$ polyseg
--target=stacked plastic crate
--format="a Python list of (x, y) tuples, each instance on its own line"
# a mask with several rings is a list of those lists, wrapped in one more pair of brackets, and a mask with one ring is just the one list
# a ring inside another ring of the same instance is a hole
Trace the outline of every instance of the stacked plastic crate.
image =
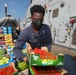
[(13, 45), (12, 36), (12, 27), (8, 26), (10, 27), (3, 27), (4, 32), (5, 44), (6, 46), (10, 46), (8, 45), (12, 46)]

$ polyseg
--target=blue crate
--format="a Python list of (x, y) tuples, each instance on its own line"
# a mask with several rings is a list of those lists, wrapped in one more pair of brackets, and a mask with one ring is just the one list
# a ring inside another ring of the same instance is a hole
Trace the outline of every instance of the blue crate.
[(15, 57), (14, 54), (10, 53), (10, 62), (12, 60), (13, 61)]
[(3, 27), (3, 30), (7, 30), (7, 27)]
[(12, 35), (12, 32), (7, 33), (10, 34)]
[(9, 63), (3, 65), (1, 65), (1, 69), (2, 68), (9, 66)]
[(10, 32), (12, 32), (12, 30), (7, 31)]
[(7, 34), (7, 31), (5, 30), (2, 32), (5, 34)]
[(14, 60), (13, 58), (12, 60), (10, 59), (7, 64), (0, 65), (0, 68), (3, 68), (9, 66), (10, 63), (15, 61)]
[(0, 68), (3, 68), (9, 66), (9, 63), (1, 65), (0, 64)]
[(9, 66), (10, 63), (14, 61), (15, 60), (11, 60), (11, 58), (7, 64), (0, 65), (0, 68), (3, 68)]
[(7, 33), (4, 33), (5, 36)]
[(8, 31), (8, 34), (12, 34), (12, 31)]
[(8, 31), (5, 30), (2, 32), (6, 33)]
[(8, 31), (13, 29), (12, 28), (10, 25), (8, 28)]
[(2, 67), (0, 64), (0, 69)]

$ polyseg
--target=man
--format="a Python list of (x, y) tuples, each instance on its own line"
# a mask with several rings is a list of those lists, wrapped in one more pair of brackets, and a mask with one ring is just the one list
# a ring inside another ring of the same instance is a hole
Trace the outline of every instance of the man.
[(21, 32), (20, 37), (18, 39), (14, 48), (14, 52), (15, 56), (18, 60), (23, 61), (21, 60), (26, 61), (27, 59), (27, 58), (22, 52), (23, 45), (27, 42), (28, 44), (29, 42), (28, 48), (29, 46), (29, 50), (31, 50), (37, 47), (40, 48), (44, 47), (45, 45), (46, 49), (47, 47), (49, 52), (51, 49), (52, 40), (51, 35), (51, 30), (49, 26), (45, 24), (43, 24), (43, 20), (44, 18), (45, 12), (44, 8), (40, 5), (33, 5), (35, 6), (31, 7), (30, 11), (31, 15), (31, 18), (30, 18), (32, 22), (30, 26), (29, 26)]

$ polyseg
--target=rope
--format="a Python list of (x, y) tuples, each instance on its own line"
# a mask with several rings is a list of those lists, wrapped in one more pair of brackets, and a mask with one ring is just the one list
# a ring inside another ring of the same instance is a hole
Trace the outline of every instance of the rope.
[(8, 18), (7, 18), (1, 27), (2, 28), (8, 20)]

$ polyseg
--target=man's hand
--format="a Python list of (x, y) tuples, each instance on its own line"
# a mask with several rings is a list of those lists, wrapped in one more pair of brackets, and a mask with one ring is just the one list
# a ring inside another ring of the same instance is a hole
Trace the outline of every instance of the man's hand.
[(40, 47), (42, 48), (40, 49), (48, 52), (48, 48), (46, 46), (42, 46), (44, 47)]
[(26, 62), (28, 58), (26, 57), (25, 57), (22, 59)]
[(30, 44), (28, 43), (26, 43), (27, 54), (28, 53), (29, 55), (32, 50), (32, 48)]

